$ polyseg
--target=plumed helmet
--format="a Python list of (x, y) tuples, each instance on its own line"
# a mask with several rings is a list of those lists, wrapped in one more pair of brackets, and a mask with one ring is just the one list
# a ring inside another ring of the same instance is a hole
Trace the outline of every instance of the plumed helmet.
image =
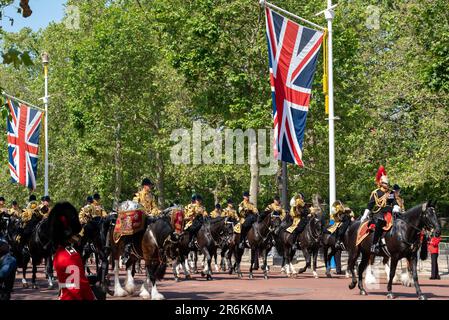
[(148, 178), (144, 178), (142, 182), (142, 186), (152, 186), (154, 185), (152, 181)]
[(379, 186), (384, 183), (388, 185), (389, 185), (389, 182), (386, 171), (384, 167), (385, 166), (380, 166), (377, 172), (376, 177), (376, 182), (378, 186)]
[(81, 227), (80, 222), (78, 217), (78, 213), (74, 206), (68, 202), (60, 202), (62, 203), (57, 203), (53, 209), (50, 213), (48, 218), (49, 228), (49, 234), (51, 240), (55, 246), (62, 245), (66, 245), (68, 241), (72, 236), (77, 234), (81, 231)]

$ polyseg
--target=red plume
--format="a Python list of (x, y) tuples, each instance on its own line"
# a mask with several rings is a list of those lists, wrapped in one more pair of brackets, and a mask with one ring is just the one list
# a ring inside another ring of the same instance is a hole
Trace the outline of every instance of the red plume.
[(387, 175), (386, 171), (384, 167), (385, 166), (380, 166), (377, 172), (376, 177), (376, 181), (377, 185), (380, 185), (380, 180), (383, 175)]

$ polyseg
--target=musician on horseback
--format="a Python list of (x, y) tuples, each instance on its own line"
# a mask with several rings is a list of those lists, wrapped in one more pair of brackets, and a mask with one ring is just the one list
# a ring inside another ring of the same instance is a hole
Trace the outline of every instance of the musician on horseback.
[(21, 219), (22, 223), (16, 240), (21, 244), (26, 245), (33, 231), (32, 227), (29, 222), (35, 217), (36, 219), (40, 220), (44, 217), (39, 209), (39, 205), (37, 199), (35, 195), (31, 195), (29, 198), (29, 201), (26, 207), (23, 211), (21, 215)]
[(256, 222), (258, 213), (258, 209), (249, 201), (249, 196), (250, 198), (249, 192), (244, 192), (243, 197), (243, 201), (239, 205), (239, 215), (240, 219), (241, 231), (240, 229), (241, 234), (239, 246), (240, 249), (244, 249), (247, 234), (251, 227), (254, 222)]
[(50, 211), (50, 202), (51, 200), (49, 196), (43, 196), (41, 199), (41, 203), (38, 207), (38, 209), (40, 213), (42, 216), (43, 217), (47, 218)]
[(10, 216), (13, 216), (20, 219), (22, 211), (19, 206), (17, 201), (15, 199), (12, 203), (12, 207), (10, 208), (8, 212)]
[(202, 204), (202, 197), (199, 195), (195, 195), (191, 198), (196, 202), (189, 204), (186, 208), (184, 218), (186, 222), (184, 229), (185, 232), (186, 230), (189, 234), (189, 248), (193, 251), (195, 248), (195, 241), (196, 235), (200, 229), (202, 225), (203, 219), (205, 213), (207, 216), (207, 212)]
[(282, 206), (280, 202), (280, 198), (279, 196), (275, 196), (272, 203), (266, 207), (265, 211), (269, 211), (275, 213), (273, 214), (279, 216), (281, 220), (284, 220), (286, 215), (286, 211), (282, 208)]
[(222, 209), (220, 204), (218, 202), (215, 206), (215, 209), (211, 212), (210, 213), (209, 217), (213, 219), (219, 217), (222, 215)]
[[(290, 203), (291, 207), (289, 215), (293, 220), (290, 226), (285, 230), (293, 235), (293, 243), (292, 250), (297, 250), (297, 240), (300, 235), (306, 227), (309, 220), (308, 217), (310, 213), (307, 207), (306, 207), (304, 194), (300, 193), (292, 199)], [(283, 220), (287, 222), (287, 219)]]
[(385, 169), (381, 165), (376, 176), (376, 181), (379, 187), (371, 193), (370, 199), (361, 220), (362, 224), (367, 218), (371, 219), (375, 225), (373, 243), (371, 247), (371, 253), (378, 253), (380, 248), (380, 240), (383, 232), (383, 228), (386, 224), (385, 216), (389, 213), (394, 213), (392, 214), (400, 213), (400, 206), (399, 206), (394, 193), (390, 189), (389, 181)]
[(101, 199), (99, 194), (97, 193), (93, 195), (93, 204), (92, 202), (93, 210), (93, 217), (100, 217), (104, 218), (108, 216), (107, 212), (104, 209), (101, 203)]
[(88, 196), (86, 200), (86, 205), (82, 207), (79, 213), (79, 219), (82, 226), (83, 226), (89, 222), (92, 218), (94, 216), (94, 212), (93, 201), (94, 201), (92, 196)]
[(6, 206), (5, 205), (5, 198), (2, 196), (0, 196), (0, 214), (3, 213), (8, 214), (8, 210)]
[(232, 222), (236, 223), (239, 221), (239, 217), (236, 210), (235, 211), (233, 203), (234, 204), (232, 199), (228, 199), (227, 202), (227, 207), (223, 210), (222, 215), (222, 217), (227, 217), (228, 219), (228, 221), (232, 221)]
[(161, 214), (161, 210), (158, 207), (154, 196), (152, 193), (152, 189), (154, 185), (150, 179), (146, 178), (142, 182), (142, 189), (134, 195), (136, 196), (132, 200), (141, 204), (145, 209), (145, 213), (149, 216), (158, 216)]
[(345, 207), (341, 201), (338, 200), (333, 203), (330, 215), (330, 219), (334, 221), (334, 224), (328, 228), (328, 231), (332, 233), (335, 232), (336, 243), (335, 246), (338, 249), (345, 250), (343, 243), (343, 237), (345, 233), (351, 222), (351, 214), (354, 214), (350, 208)]

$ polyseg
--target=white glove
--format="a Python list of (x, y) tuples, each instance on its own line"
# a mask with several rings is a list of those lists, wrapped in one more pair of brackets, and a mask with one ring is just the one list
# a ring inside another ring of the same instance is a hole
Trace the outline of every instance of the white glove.
[(364, 213), (361, 219), (361, 223), (362, 223), (367, 220), (370, 213), (370, 210), (369, 209), (365, 209)]
[(401, 211), (400, 206), (396, 205), (393, 207), (393, 213), (400, 213)]

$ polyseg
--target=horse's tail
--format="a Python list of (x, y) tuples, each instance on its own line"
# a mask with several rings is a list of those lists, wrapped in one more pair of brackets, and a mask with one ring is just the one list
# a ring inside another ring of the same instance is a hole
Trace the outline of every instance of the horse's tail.
[(167, 265), (165, 262), (161, 262), (157, 268), (154, 274), (157, 281), (158, 280), (162, 280), (165, 275), (166, 271)]
[(428, 243), (428, 238), (424, 235), (421, 243), (420, 258), (422, 260), (426, 260), (428, 256), (428, 248), (427, 241)]

